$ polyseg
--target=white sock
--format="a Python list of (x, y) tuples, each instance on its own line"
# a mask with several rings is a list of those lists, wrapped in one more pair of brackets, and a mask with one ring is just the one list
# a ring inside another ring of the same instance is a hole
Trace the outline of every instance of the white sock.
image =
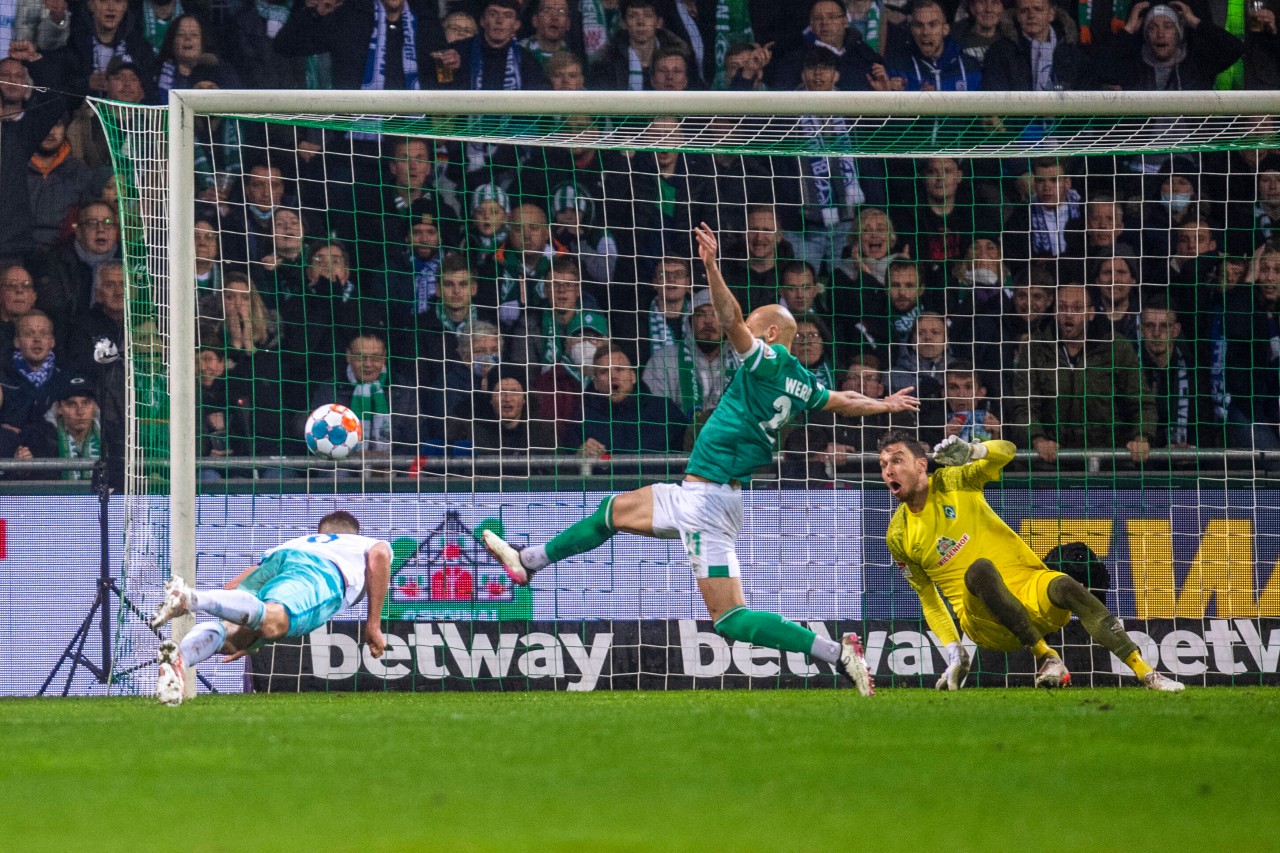
[(190, 602), (190, 609), (198, 610), (239, 625), (243, 625), (255, 630), (259, 629), (265, 614), (265, 604), (251, 593), (238, 590), (205, 590), (193, 591)]
[(545, 545), (537, 545), (535, 546), (527, 546), (520, 551), (520, 560), (522, 565), (530, 571), (536, 571), (548, 565), (550, 561), (547, 554)]
[(206, 660), (221, 649), (226, 640), (226, 626), (221, 622), (212, 622), (200, 623), (184, 637), (180, 645), (180, 651), (184, 665), (194, 665)]
[(840, 643), (828, 638), (819, 635), (814, 638), (812, 647), (809, 654), (811, 658), (835, 664), (839, 661), (841, 649)]

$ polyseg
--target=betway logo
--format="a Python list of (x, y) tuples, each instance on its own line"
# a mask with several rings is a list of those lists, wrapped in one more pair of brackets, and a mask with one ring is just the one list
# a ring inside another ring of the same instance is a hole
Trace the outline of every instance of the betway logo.
[[(350, 679), (362, 668), (371, 675), (390, 680), (401, 679), (416, 671), (421, 678), (440, 679), (451, 676), (470, 678), (515, 676), (570, 679), (565, 689), (573, 691), (590, 691), (594, 688), (603, 671), (613, 639), (613, 633), (597, 633), (588, 648), (577, 633), (502, 633), (497, 636), (497, 647), (488, 635), (475, 633), (469, 647), (455, 623), (422, 622), (414, 625), (413, 633), (405, 636), (387, 632), (387, 648), (382, 658), (375, 658), (352, 637), (321, 627), (309, 635), (312, 671), (318, 679)], [(574, 668), (566, 669), (566, 653)]]
[[(1235, 676), (1247, 672), (1277, 673), (1280, 669), (1280, 629), (1272, 629), (1264, 640), (1255, 622), (1245, 619), (1208, 619), (1205, 628), (1171, 630), (1158, 640), (1138, 630), (1127, 631), (1146, 661), (1177, 676), (1197, 676), (1210, 672), (1209, 661), (1211, 653), (1214, 672)], [(1127, 675), (1132, 673), (1115, 655), (1110, 655), (1112, 673)]]

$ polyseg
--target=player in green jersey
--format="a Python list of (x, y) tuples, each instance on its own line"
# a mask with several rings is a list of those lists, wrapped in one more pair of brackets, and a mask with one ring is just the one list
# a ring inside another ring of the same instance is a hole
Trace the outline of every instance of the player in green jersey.
[(716, 237), (705, 223), (695, 229), (700, 256), (706, 268), (713, 305), (741, 365), (697, 439), (682, 483), (648, 486), (604, 499), (595, 511), (542, 545), (516, 548), (488, 529), (483, 535), (486, 546), (517, 584), (526, 585), (535, 572), (551, 563), (595, 549), (619, 532), (666, 539), (680, 538), (689, 557), (701, 593), (718, 633), (727, 638), (806, 655), (832, 664), (868, 696), (873, 688), (857, 634), (848, 634), (838, 643), (773, 613), (748, 609), (745, 602), (735, 544), (744, 520), (741, 488), (755, 469), (772, 462), (780, 427), (802, 410), (830, 410), (847, 417), (916, 410), (919, 404), (907, 388), (884, 399), (871, 399), (855, 392), (825, 390), (787, 349), (796, 333), (796, 322), (788, 310), (780, 305), (763, 305), (746, 318), (719, 270)]

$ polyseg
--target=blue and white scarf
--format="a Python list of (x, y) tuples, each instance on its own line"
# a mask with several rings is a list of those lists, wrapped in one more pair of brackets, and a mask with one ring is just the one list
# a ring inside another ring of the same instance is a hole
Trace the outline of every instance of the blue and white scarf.
[(431, 300), (438, 291), (438, 278), (441, 266), (441, 259), (437, 256), (426, 260), (415, 257), (412, 262), (413, 266), (416, 306), (416, 311), (420, 314), (425, 312), (429, 309)]
[[(516, 40), (512, 39), (508, 45), (503, 75), (502, 90), (507, 91), (522, 90), (522, 77), (520, 71), (520, 48)], [(484, 64), (481, 45), (482, 37), (478, 36), (472, 39), (471, 54), (472, 80), (471, 90), (483, 90)]]
[[(381, 2), (374, 2), (375, 25), (372, 31), (361, 86), (362, 90), (384, 90), (386, 81), (387, 21), (386, 9)], [(404, 31), (402, 58), (406, 90), (419, 90), (418, 69), (416, 51), (416, 22), (410, 7), (406, 3), (400, 21)]]
[(1034, 255), (1056, 257), (1062, 254), (1066, 249), (1065, 225), (1071, 220), (1081, 218), (1081, 195), (1076, 189), (1070, 189), (1067, 195), (1067, 202), (1053, 207), (1038, 203), (1033, 203), (1031, 213), (1032, 248)]
[(19, 350), (14, 349), (13, 360), (16, 368), (21, 375), (37, 389), (43, 387), (52, 376), (54, 369), (54, 353), (50, 352), (36, 369), (30, 368)]
[[(809, 158), (809, 167), (817, 203), (822, 208), (843, 208), (847, 212), (866, 201), (859, 183), (856, 163), (853, 157), (847, 156), (828, 157), (818, 156)], [(833, 117), (821, 121), (815, 116), (806, 116), (801, 119), (802, 126), (816, 138), (827, 134), (844, 135), (850, 131), (843, 118)], [(833, 158), (837, 162), (840, 174), (843, 197), (837, 199), (834, 192), (830, 162)]]

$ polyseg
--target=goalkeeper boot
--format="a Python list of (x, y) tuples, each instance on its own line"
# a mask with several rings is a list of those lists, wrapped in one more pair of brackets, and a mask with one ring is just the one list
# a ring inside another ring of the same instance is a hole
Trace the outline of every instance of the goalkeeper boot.
[(1185, 689), (1185, 685), (1170, 679), (1158, 672), (1152, 671), (1142, 678), (1143, 686), (1150, 690), (1162, 692), (1180, 692)]
[(166, 583), (164, 598), (150, 622), (152, 629), (158, 629), (172, 619), (188, 613), (191, 590), (181, 578), (173, 577)]
[(528, 584), (534, 572), (523, 565), (520, 556), (521, 548), (508, 543), (490, 529), (485, 529), (482, 534), (484, 545), (489, 552), (503, 567), (506, 573), (513, 583), (520, 586), (524, 586)]
[(841, 641), (841, 649), (839, 661), (836, 667), (837, 671), (848, 679), (858, 690), (861, 695), (868, 697), (874, 695), (874, 682), (865, 658), (862, 644), (857, 633), (849, 633), (844, 635)]
[(1043, 660), (1036, 674), (1035, 683), (1036, 688), (1051, 688), (1068, 687), (1071, 683), (1071, 675), (1060, 657), (1053, 655), (1047, 655)]
[(160, 665), (156, 685), (156, 698), (160, 703), (170, 706), (181, 705), (185, 695), (185, 667), (178, 645), (169, 639), (160, 644), (157, 656)]

